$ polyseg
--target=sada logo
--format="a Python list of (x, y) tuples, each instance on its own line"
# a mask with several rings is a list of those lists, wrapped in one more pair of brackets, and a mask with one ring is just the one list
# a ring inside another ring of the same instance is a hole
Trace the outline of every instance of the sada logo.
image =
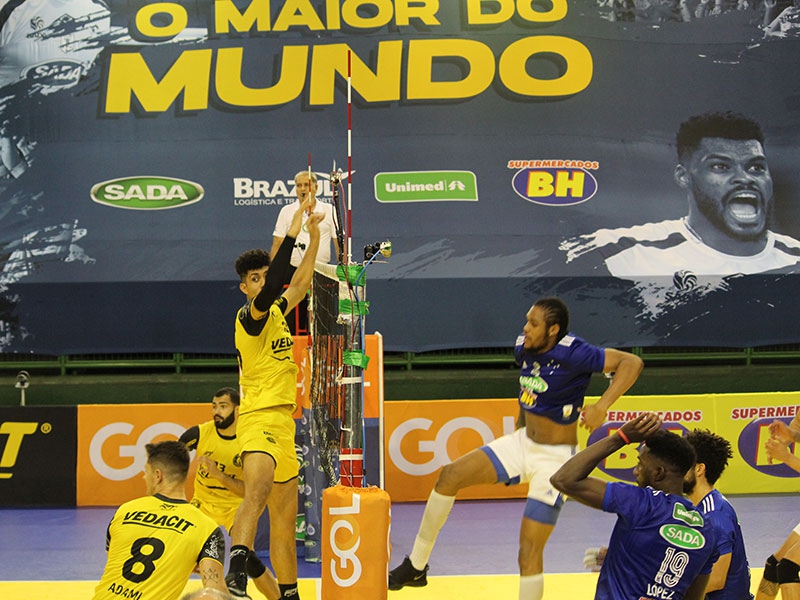
[(782, 421), (788, 425), (793, 417), (787, 417), (779, 418), (769, 417), (755, 420), (745, 426), (739, 437), (738, 444), (738, 449), (745, 462), (758, 471), (767, 475), (785, 478), (800, 477), (800, 474), (783, 463), (770, 464), (765, 449), (765, 443), (770, 437), (769, 425), (776, 420)]
[(508, 168), (517, 169), (512, 179), (512, 187), (517, 194), (524, 199), (534, 203), (552, 206), (569, 206), (585, 202), (594, 196), (598, 188), (598, 183), (590, 169), (598, 169), (597, 161), (552, 160), (512, 161), (508, 161)]
[(79, 61), (67, 59), (50, 61), (38, 64), (28, 68), (23, 72), (23, 77), (33, 83), (42, 86), (46, 90), (54, 90), (73, 86), (78, 83), (84, 70), (83, 64)]
[[(636, 446), (632, 444), (623, 447), (619, 452), (608, 457), (597, 468), (604, 473), (619, 480), (630, 482), (635, 482), (636, 478), (633, 472), (638, 460), (638, 451)], [(587, 446), (601, 439), (615, 435), (625, 422), (607, 422), (591, 433), (587, 441)], [(681, 435), (688, 433), (688, 429), (679, 423), (665, 421), (661, 427), (666, 430)]]
[(159, 210), (180, 207), (198, 202), (204, 197), (204, 188), (199, 184), (185, 180), (152, 176), (138, 176), (110, 180), (94, 185), (90, 192), (92, 200), (100, 204), (113, 207), (136, 210)]

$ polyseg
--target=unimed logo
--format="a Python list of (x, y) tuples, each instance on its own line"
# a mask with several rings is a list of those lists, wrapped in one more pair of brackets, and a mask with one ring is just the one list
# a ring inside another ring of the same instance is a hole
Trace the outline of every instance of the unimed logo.
[(135, 210), (160, 210), (185, 206), (198, 202), (204, 197), (204, 189), (200, 184), (185, 180), (153, 176), (137, 176), (110, 180), (94, 185), (91, 190), (91, 197), (93, 201), (111, 207)]
[[(3, 444), (2, 454), (0, 454), (0, 479), (10, 479), (14, 473), (6, 471), (15, 467), (24, 438), (35, 433), (39, 428), (39, 423), (35, 422), (5, 422), (0, 425), (0, 444)], [(42, 432), (46, 433), (50, 431), (50, 425), (46, 423), (42, 425)]]
[(476, 175), (470, 171), (414, 171), (412, 172), (386, 172), (376, 174), (374, 178), (374, 189), (376, 201), (387, 203), (402, 202), (463, 201), (478, 201)]

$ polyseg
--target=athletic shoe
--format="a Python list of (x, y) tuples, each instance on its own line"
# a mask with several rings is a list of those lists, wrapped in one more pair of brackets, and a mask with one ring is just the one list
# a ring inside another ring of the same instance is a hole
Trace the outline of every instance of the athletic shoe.
[(225, 578), (225, 582), (229, 592), (234, 598), (242, 598), (246, 600), (252, 600), (250, 596), (248, 595), (246, 590), (247, 586), (247, 577), (246, 573), (238, 573), (230, 572)]
[(426, 563), (424, 569), (420, 570), (416, 569), (412, 564), (408, 556), (406, 556), (401, 564), (389, 573), (388, 584), (388, 589), (394, 591), (399, 590), (405, 586), (412, 587), (422, 587), (427, 585), (427, 579), (426, 575), (429, 567)]

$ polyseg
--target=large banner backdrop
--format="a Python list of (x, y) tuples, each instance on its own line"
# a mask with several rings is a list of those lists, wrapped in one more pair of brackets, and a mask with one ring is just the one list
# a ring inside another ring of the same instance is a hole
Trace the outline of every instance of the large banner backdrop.
[[(293, 175), (311, 165), (322, 181), (321, 200), (332, 200), (329, 179), (334, 163), (348, 175), (348, 125), (352, 134), (352, 261), (364, 260), (364, 245), (391, 240), (393, 257), (368, 267), (369, 330), (383, 333), (387, 351), (512, 345), (532, 301), (543, 295), (560, 294), (571, 306), (574, 329), (594, 343), (611, 345), (744, 346), (800, 342), (795, 306), (800, 290), (800, 169), (800, 41), (795, 36), (797, 10), (781, 0), (774, 7), (757, 0), (292, 0), (142, 2), (135, 0), (12, 0), (0, 12), (0, 257), (0, 351), (50, 353), (141, 352), (233, 352), (233, 315), (243, 299), (232, 264), (238, 253), (252, 247), (270, 247), (278, 211), (295, 199)], [(760, 124), (765, 144), (744, 144), (756, 156), (714, 154), (704, 198), (718, 209), (716, 246), (684, 218), (692, 211), (674, 143), (679, 125), (693, 115), (732, 109)]]

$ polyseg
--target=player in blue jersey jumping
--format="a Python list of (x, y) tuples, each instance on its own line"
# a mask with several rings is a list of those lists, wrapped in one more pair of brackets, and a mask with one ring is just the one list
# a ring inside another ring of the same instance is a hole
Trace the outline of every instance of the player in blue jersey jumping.
[[(561, 492), (591, 507), (619, 515), (598, 580), (595, 600), (653, 600), (662, 598), (693, 600), (703, 600), (713, 565), (718, 559), (717, 530), (682, 493), (685, 475), (695, 465), (695, 452), (690, 443), (679, 435), (661, 429), (661, 419), (653, 413), (644, 413), (624, 424), (615, 434), (597, 441), (567, 461), (551, 478), (551, 483)], [(619, 482), (609, 482), (589, 476), (598, 464), (630, 443), (642, 442), (636, 468), (637, 486)]]
[[(428, 500), (411, 553), (389, 575), (389, 590), (398, 590), (405, 586), (420, 587), (427, 584), (428, 561), (436, 539), (448, 516), (459, 490), (478, 484), (529, 482), (528, 495), (521, 526), (518, 560), (520, 573), (519, 600), (541, 600), (543, 596), (543, 550), (556, 522), (564, 499), (550, 484), (550, 477), (577, 449), (577, 429), (579, 422), (591, 431), (604, 422), (609, 407), (634, 384), (643, 367), (642, 359), (632, 354), (611, 348), (596, 347), (569, 332), (569, 315), (567, 306), (559, 298), (544, 298), (537, 301), (527, 313), (525, 326), (515, 345), (515, 356), (521, 367), (519, 401), (525, 424), (513, 433), (505, 435), (443, 467)], [(593, 373), (616, 373), (596, 404), (584, 406), (584, 397)]]

